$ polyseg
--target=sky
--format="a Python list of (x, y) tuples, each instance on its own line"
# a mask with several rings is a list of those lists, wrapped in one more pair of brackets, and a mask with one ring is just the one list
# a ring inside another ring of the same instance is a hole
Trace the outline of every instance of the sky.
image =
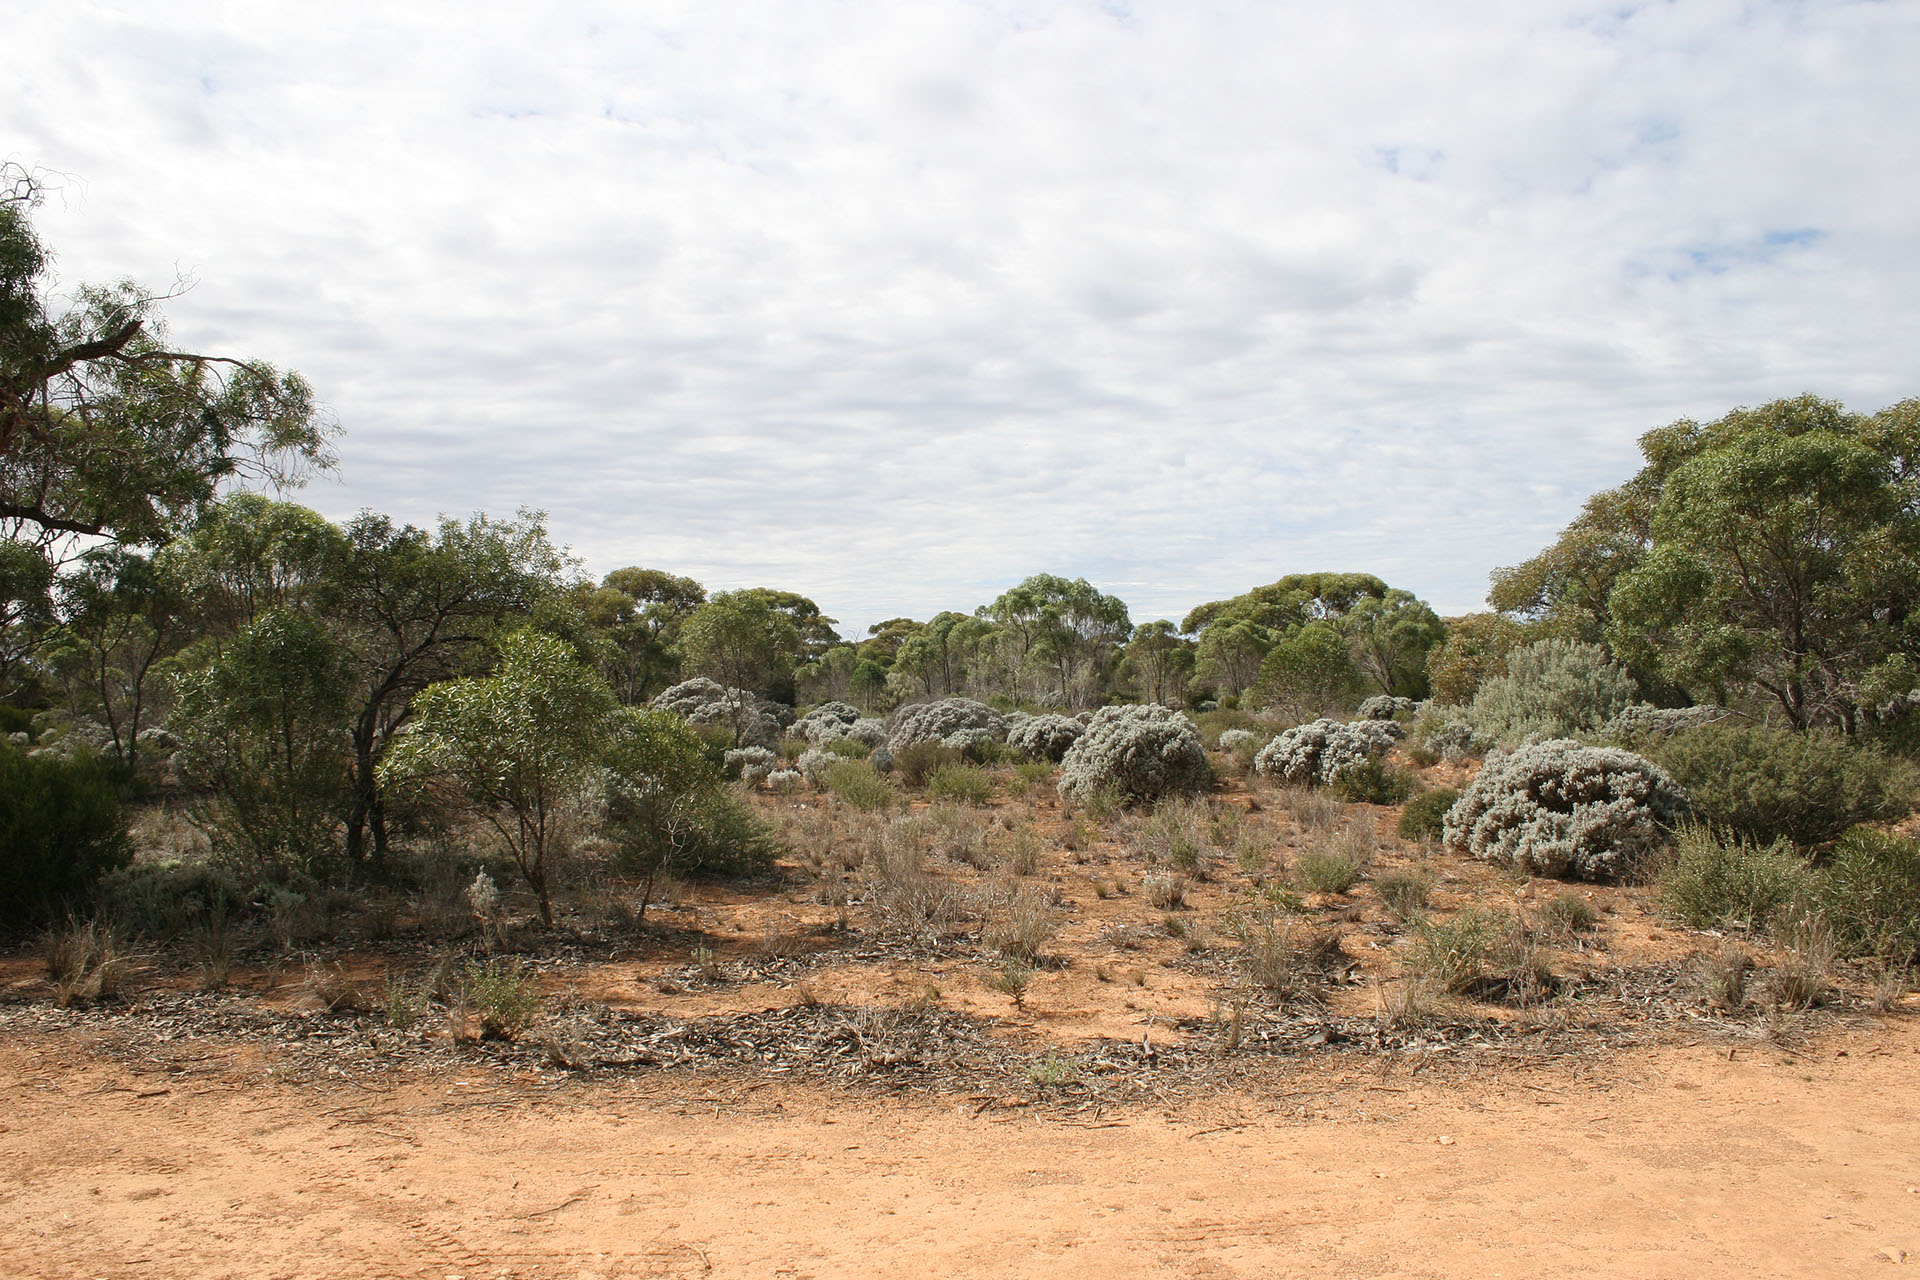
[(1369, 571), (1453, 614), (1483, 607), (1489, 572), (1544, 547), (1591, 493), (1630, 476), (1643, 431), (1807, 391), (1867, 412), (1920, 393), (1920, 3), (1744, 3), (1004, 2), (529, 4), (0, 3), (14, 55), (0, 99), (0, 155), (54, 180), (36, 225), (57, 256), (58, 287), (110, 279), (192, 283), (166, 310), (177, 346), (267, 360), (304, 373), (341, 427), (338, 468), (294, 496), (337, 520), (369, 507), (414, 522), (535, 507), (592, 576), (631, 563), (692, 575), (713, 590), (766, 585), (808, 594), (851, 635), (884, 618), (972, 609), (1033, 572), (1087, 578), (1147, 621), (1299, 571)]

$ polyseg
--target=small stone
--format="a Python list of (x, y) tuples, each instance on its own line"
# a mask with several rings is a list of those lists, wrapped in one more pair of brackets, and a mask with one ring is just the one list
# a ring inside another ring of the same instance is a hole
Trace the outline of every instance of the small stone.
[(1874, 1258), (1879, 1261), (1897, 1264), (1904, 1264), (1909, 1256), (1907, 1251), (1900, 1248), (1889, 1246), (1876, 1251)]
[(1442, 1135), (1436, 1138), (1437, 1144), (1445, 1146), (1454, 1145), (1455, 1140), (1452, 1136)]

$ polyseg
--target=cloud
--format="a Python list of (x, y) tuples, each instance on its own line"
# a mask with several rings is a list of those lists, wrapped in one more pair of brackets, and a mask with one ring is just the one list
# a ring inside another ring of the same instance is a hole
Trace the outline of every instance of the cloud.
[(341, 473), (305, 496), (335, 517), (369, 506), (405, 518), (539, 506), (595, 573), (633, 562), (686, 572), (717, 588), (766, 583), (803, 591), (849, 623), (973, 606), (1032, 571), (1085, 575), (1151, 618), (1299, 570), (1365, 568), (1456, 612), (1478, 606), (1489, 570), (1536, 551), (1594, 490), (1628, 475), (1641, 431), (1808, 389), (1868, 410), (1910, 394), (1920, 203), (1916, 14), (1900, 5), (1506, 3), (1462, 14), (1418, 5), (835, 4), (788, 0), (757, 5), (376, 7), (42, 6), (13, 16), (19, 88), (0, 103), (12, 157), (81, 177), (41, 212), (64, 279), (197, 277), (170, 313), (181, 341), (269, 358), (307, 373), (346, 426)]

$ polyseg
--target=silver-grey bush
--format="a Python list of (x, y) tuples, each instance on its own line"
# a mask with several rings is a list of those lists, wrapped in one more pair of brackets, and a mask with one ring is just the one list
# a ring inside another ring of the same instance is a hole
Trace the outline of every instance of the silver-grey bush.
[(1093, 715), (1086, 731), (1064, 755), (1058, 790), (1068, 799), (1080, 799), (1108, 787), (1134, 800), (1156, 800), (1164, 796), (1203, 794), (1210, 788), (1211, 776), (1200, 734), (1190, 720), (1179, 711), (1157, 704), (1105, 707)]
[(1662, 846), (1686, 807), (1685, 794), (1663, 769), (1635, 753), (1616, 748), (1590, 747), (1569, 739), (1548, 739), (1493, 757), (1446, 815), (1443, 834), (1446, 843), (1479, 858), (1540, 875), (1589, 880), (1615, 879), (1638, 859)]

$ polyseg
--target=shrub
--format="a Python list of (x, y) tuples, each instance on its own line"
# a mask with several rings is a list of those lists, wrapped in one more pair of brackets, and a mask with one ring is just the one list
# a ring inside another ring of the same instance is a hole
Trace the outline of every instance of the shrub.
[(876, 718), (861, 718), (848, 727), (844, 737), (848, 740), (858, 742), (871, 749), (880, 747), (887, 742), (888, 736), (884, 722)]
[(483, 1036), (512, 1041), (526, 1031), (540, 1015), (542, 1002), (535, 979), (520, 960), (504, 961), (491, 961), (484, 965), (471, 962), (465, 971), (464, 996), (479, 1018)]
[(998, 758), (1000, 744), (991, 731), (985, 728), (971, 727), (957, 730), (940, 739), (940, 745), (976, 762), (987, 762)]
[(1477, 743), (1472, 726), (1467, 721), (1429, 711), (1416, 719), (1409, 732), (1409, 739), (1414, 750), (1425, 754), (1428, 760), (1439, 759), (1458, 761), (1474, 753)]
[(1311, 849), (1300, 854), (1295, 865), (1296, 874), (1301, 886), (1312, 892), (1342, 894), (1350, 890), (1361, 878), (1365, 865), (1365, 859), (1345, 849)]
[(1008, 731), (1007, 742), (1010, 747), (1033, 759), (1059, 763), (1072, 746), (1085, 732), (1086, 726), (1076, 719), (1062, 715), (1050, 714), (1025, 717)]
[(1599, 913), (1593, 905), (1577, 893), (1563, 892), (1550, 899), (1542, 910), (1542, 915), (1551, 926), (1569, 934), (1581, 933), (1594, 929), (1599, 923)]
[(1621, 741), (1630, 745), (1647, 743), (1668, 737), (1676, 733), (1719, 723), (1732, 717), (1734, 713), (1726, 708), (1712, 705), (1675, 708), (1661, 708), (1646, 704), (1633, 704), (1624, 709), (1602, 729), (1603, 736)]
[(1410, 794), (1414, 782), (1404, 770), (1377, 759), (1370, 759), (1341, 769), (1335, 774), (1331, 786), (1333, 793), (1345, 802), (1387, 805), (1402, 803)]
[(801, 738), (813, 746), (823, 746), (831, 740), (847, 736), (850, 729), (861, 717), (859, 710), (851, 705), (840, 701), (829, 701), (814, 708), (794, 722), (787, 730), (787, 736)]
[(872, 748), (867, 744), (851, 737), (839, 737), (826, 740), (820, 749), (832, 755), (845, 759), (859, 760), (871, 755)]
[(898, 802), (899, 792), (891, 782), (877, 774), (862, 761), (841, 760), (825, 768), (823, 781), (828, 790), (842, 802), (857, 810), (868, 812), (883, 812), (891, 809)]
[(1184, 907), (1192, 883), (1184, 876), (1168, 874), (1153, 874), (1145, 877), (1143, 883), (1143, 893), (1149, 905), (1159, 910), (1176, 910)]
[(1688, 793), (1699, 816), (1752, 842), (1765, 844), (1784, 837), (1805, 848), (1832, 841), (1856, 823), (1900, 816), (1909, 809), (1913, 784), (1909, 768), (1872, 747), (1857, 745), (1837, 736), (1733, 724), (1716, 724), (1679, 732), (1649, 750)]
[(1417, 705), (1414, 699), (1383, 694), (1368, 697), (1360, 702), (1356, 714), (1361, 720), (1391, 720), (1402, 714), (1411, 714)]
[(843, 758), (821, 749), (810, 748), (801, 755), (793, 766), (809, 784), (816, 787), (825, 787), (827, 769), (840, 762)]
[(170, 940), (192, 929), (219, 929), (243, 911), (247, 898), (230, 869), (206, 861), (184, 862), (169, 861), (135, 864), (109, 873), (101, 882), (101, 898), (104, 912), (124, 935)]
[(994, 786), (992, 779), (978, 766), (962, 763), (948, 763), (936, 767), (927, 777), (926, 788), (930, 797), (975, 805), (985, 805), (992, 797)]
[(132, 852), (125, 815), (106, 764), (97, 757), (69, 758), (45, 753), (29, 756), (11, 744), (0, 746), (0, 933), (47, 922), (90, 897), (104, 875), (129, 863)]
[(1201, 739), (1192, 722), (1179, 712), (1158, 704), (1105, 707), (1094, 715), (1085, 733), (1064, 756), (1058, 789), (1063, 797), (1091, 804), (1093, 795), (1106, 788), (1135, 801), (1155, 801), (1163, 796), (1200, 795), (1211, 789), (1211, 772)]
[(775, 770), (765, 779), (769, 788), (777, 793), (790, 794), (799, 790), (804, 784), (804, 777), (799, 771), (790, 769)]
[(1908, 966), (1920, 960), (1920, 842), (1862, 829), (1850, 832), (1837, 843), (1830, 863), (1820, 878), (1815, 897), (1822, 914), (1834, 930), (1840, 946), (1851, 954), (1872, 954), (1894, 965)]
[(1658, 877), (1658, 899), (1665, 912), (1693, 927), (1702, 929), (1733, 927), (1752, 931), (1766, 928), (1783, 908), (1806, 897), (1813, 887), (1813, 874), (1807, 861), (1783, 839), (1762, 847), (1740, 837), (1721, 835), (1703, 823), (1687, 823), (1677, 833), (1675, 862)]
[(739, 779), (752, 783), (764, 779), (772, 770), (778, 758), (774, 752), (758, 746), (726, 750), (723, 759), (723, 769), (727, 777)]
[(1228, 753), (1236, 753), (1243, 750), (1256, 748), (1259, 742), (1258, 735), (1247, 729), (1231, 728), (1221, 732), (1216, 740), (1218, 749)]
[(1551, 992), (1556, 981), (1529, 929), (1516, 917), (1470, 908), (1443, 922), (1423, 924), (1415, 930), (1407, 964), (1416, 973), (1432, 979), (1449, 992), (1485, 998), (1503, 997), (1525, 1005)]
[(1424, 911), (1434, 884), (1433, 877), (1417, 869), (1386, 872), (1374, 878), (1371, 883), (1373, 892), (1388, 912), (1403, 923), (1417, 919)]
[(1254, 766), (1258, 772), (1296, 785), (1315, 786), (1331, 784), (1340, 772), (1364, 764), (1389, 749), (1402, 733), (1397, 726), (1388, 721), (1367, 720), (1347, 722), (1324, 718), (1295, 727), (1277, 736), (1255, 756)]
[(1599, 731), (1636, 700), (1637, 687), (1625, 668), (1609, 659), (1601, 646), (1561, 640), (1541, 640), (1510, 652), (1505, 675), (1483, 681), (1467, 713), (1475, 734), (1490, 742), (1513, 742), (1531, 735), (1561, 737)]
[(732, 732), (737, 745), (772, 747), (779, 741), (784, 709), (744, 689), (728, 688), (707, 677), (695, 677), (670, 687), (651, 701), (653, 707), (678, 714), (694, 726), (720, 728)]
[(1006, 734), (1006, 718), (985, 704), (968, 698), (952, 697), (937, 701), (904, 707), (895, 713), (888, 742), (897, 760), (903, 748), (924, 743), (937, 743), (962, 730), (983, 729), (996, 741)]
[(1154, 812), (1140, 827), (1138, 835), (1139, 846), (1150, 864), (1168, 866), (1183, 871), (1193, 871), (1199, 867), (1206, 843), (1204, 812), (1197, 804), (1180, 800), (1168, 800), (1155, 806)]
[(1461, 794), (1456, 789), (1443, 787), (1425, 792), (1408, 801), (1399, 819), (1397, 832), (1404, 839), (1426, 841), (1438, 840), (1442, 835), (1446, 815)]
[(1685, 810), (1685, 797), (1668, 774), (1647, 759), (1621, 749), (1588, 747), (1568, 739), (1550, 739), (1520, 748), (1503, 757), (1491, 760), (1446, 815), (1443, 835), (1448, 844), (1478, 857), (1533, 874), (1597, 880), (1616, 877), (1666, 843), (1668, 832)]
[(936, 742), (920, 742), (891, 751), (894, 766), (906, 786), (913, 788), (922, 787), (932, 772), (940, 767), (961, 762), (964, 758), (959, 751), (945, 747)]

